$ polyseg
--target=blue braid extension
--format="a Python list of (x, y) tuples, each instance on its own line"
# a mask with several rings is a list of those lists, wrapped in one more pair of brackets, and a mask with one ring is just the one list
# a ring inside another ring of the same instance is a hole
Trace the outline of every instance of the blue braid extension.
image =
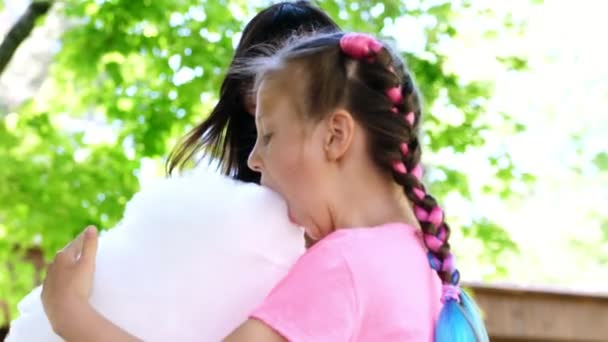
[(465, 292), (461, 290), (460, 303), (454, 300), (450, 300), (446, 301), (440, 314), (435, 330), (435, 342), (489, 342), (489, 338), (478, 308), (472, 298)]
[[(465, 291), (461, 289), (459, 298), (461, 303), (451, 298), (447, 298), (440, 313), (439, 319), (435, 328), (435, 342), (489, 342), (489, 338), (479, 309), (474, 301)], [(428, 255), (430, 265), (432, 269), (437, 270), (441, 269), (441, 262), (429, 252)], [(456, 270), (452, 273), (450, 283), (453, 285), (458, 285), (460, 278), (460, 273)]]

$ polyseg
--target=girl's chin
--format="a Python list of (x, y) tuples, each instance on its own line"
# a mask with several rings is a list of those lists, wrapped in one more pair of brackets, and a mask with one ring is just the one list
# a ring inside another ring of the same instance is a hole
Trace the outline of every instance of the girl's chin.
[(300, 224), (296, 221), (294, 217), (288, 209), (288, 218), (290, 222), (294, 224), (299, 226)]

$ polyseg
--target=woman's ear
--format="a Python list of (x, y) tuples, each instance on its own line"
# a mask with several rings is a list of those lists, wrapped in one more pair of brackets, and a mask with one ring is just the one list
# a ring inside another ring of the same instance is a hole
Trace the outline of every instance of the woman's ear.
[(328, 128), (324, 143), (324, 146), (327, 158), (332, 161), (341, 159), (348, 150), (353, 140), (355, 125), (354, 119), (348, 111), (344, 110), (337, 110), (328, 117), (326, 122)]

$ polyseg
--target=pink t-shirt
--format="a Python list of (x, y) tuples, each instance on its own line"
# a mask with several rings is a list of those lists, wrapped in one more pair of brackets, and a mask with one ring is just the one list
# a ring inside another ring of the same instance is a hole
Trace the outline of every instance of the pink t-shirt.
[(413, 227), (398, 222), (371, 228), (356, 228), (339, 230), (327, 236), (311, 248), (297, 261), (288, 274), (271, 292), (262, 304), (250, 316), (266, 323), (290, 341), (338, 342), (345, 341), (432, 341), (434, 328), (441, 306), (441, 286), (439, 278), (429, 265), (421, 236)]

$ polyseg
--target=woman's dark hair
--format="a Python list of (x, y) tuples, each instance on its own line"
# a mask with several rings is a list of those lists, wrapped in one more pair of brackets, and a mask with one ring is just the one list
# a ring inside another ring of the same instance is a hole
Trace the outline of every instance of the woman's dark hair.
[(308, 1), (297, 1), (295, 2), (280, 2), (265, 9), (256, 15), (245, 27), (226, 77), (221, 85), (219, 101), (208, 117), (185, 135), (169, 156), (166, 165), (167, 174), (171, 174), (176, 169), (181, 169), (200, 152), (209, 153), (217, 159), (224, 173), (242, 181), (259, 183), (260, 175), (247, 167), (247, 159), (255, 143), (256, 131), (253, 114), (247, 111), (246, 94), (249, 94), (255, 76), (232, 72), (237, 59), (259, 55), (261, 50), (254, 48), (259, 45), (278, 45), (288, 38), (296, 34), (311, 33), (317, 31), (338, 31), (339, 27), (328, 15)]
[(283, 97), (287, 91), (306, 119), (319, 121), (337, 108), (343, 108), (349, 111), (365, 131), (370, 155), (376, 165), (402, 187), (404, 193), (412, 204), (414, 213), (420, 225), (428, 252), (428, 260), (431, 268), (436, 271), (443, 284), (441, 299), (444, 304), (435, 329), (435, 341), (448, 341), (463, 342), (488, 340), (483, 321), (473, 300), (459, 287), (460, 275), (456, 268), (449, 241), (450, 228), (437, 201), (427, 190), (423, 182), (421, 163), (422, 146), (419, 131), (422, 112), (420, 97), (411, 73), (400, 58), (384, 44), (369, 35), (357, 33), (334, 33), (316, 35), (295, 40), (270, 56), (254, 58), (247, 62), (252, 71), (257, 70), (254, 89), (264, 80), (271, 77), (297, 79), (292, 89), (284, 89)]

